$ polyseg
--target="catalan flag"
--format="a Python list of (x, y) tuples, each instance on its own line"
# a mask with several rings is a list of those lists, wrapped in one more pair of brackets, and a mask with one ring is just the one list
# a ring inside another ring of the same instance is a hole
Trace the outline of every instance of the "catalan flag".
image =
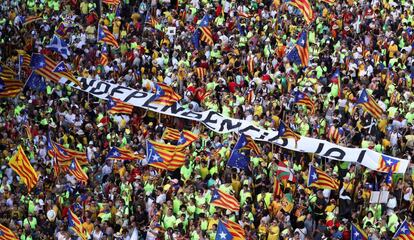
[(237, 14), (239, 17), (244, 18), (250, 18), (254, 16), (251, 14), (246, 13), (242, 11), (238, 11)]
[(247, 68), (249, 73), (253, 75), (254, 73), (254, 55), (249, 55), (247, 58)]
[(82, 240), (86, 240), (88, 239), (88, 235), (85, 229), (83, 228), (82, 223), (75, 213), (73, 213), (71, 209), (69, 209), (68, 214), (68, 227), (76, 233)]
[(327, 135), (327, 138), (332, 142), (336, 143), (337, 144), (339, 143), (341, 138), (344, 134), (344, 131), (342, 127), (339, 127), (339, 128), (333, 125), (329, 128)]
[(167, 85), (162, 83), (155, 83), (155, 93), (153, 98), (153, 102), (161, 105), (170, 106), (174, 104), (176, 102), (180, 100), (181, 100), (182, 97), (176, 93), (175, 93), (173, 89)]
[(11, 158), (9, 162), (9, 166), (17, 173), (26, 185), (29, 191), (34, 187), (35, 187), (38, 181), (38, 175), (37, 173), (30, 163), (24, 152), (23, 148), (19, 145), (17, 153)]
[(108, 113), (113, 114), (131, 114), (133, 110), (134, 106), (131, 105), (124, 102), (119, 99), (111, 97), (108, 98), (107, 107)]
[(55, 30), (55, 34), (61, 38), (66, 38), (67, 36), (67, 32), (68, 34), (70, 26), (69, 24), (64, 22), (60, 22), (58, 26), (57, 26)]
[(231, 195), (224, 192), (218, 189), (214, 189), (212, 193), (212, 197), (210, 203), (210, 204), (214, 206), (223, 208), (231, 211), (238, 212), (240, 208), (240, 205), (236, 198)]
[(253, 103), (253, 102), (255, 99), (255, 93), (254, 89), (249, 89), (251, 90), (248, 90), (246, 98), (246, 103), (250, 103), (249, 104)]
[(314, 13), (308, 0), (291, 0), (287, 3), (299, 9), (303, 15), (308, 25), (309, 24), (315, 19)]
[(213, 35), (209, 27), (205, 26), (207, 27), (202, 27), (198, 28), (201, 30), (201, 40), (205, 42), (206, 43), (211, 46), (214, 45)]
[(279, 198), (283, 197), (283, 193), (280, 182), (279, 181), (275, 176), (274, 179), (274, 189), (273, 196), (276, 197), (281, 197)]
[(351, 240), (368, 240), (368, 235), (357, 225), (353, 223), (351, 225)]
[(86, 185), (88, 181), (88, 177), (86, 173), (85, 173), (75, 158), (75, 159), (73, 159), (70, 165), (62, 168), (62, 171), (67, 171), (72, 175), (79, 181), (83, 184)]
[(162, 139), (166, 140), (177, 141), (180, 139), (181, 134), (179, 130), (168, 127), (164, 130), (162, 137)]
[(366, 111), (371, 114), (371, 115), (377, 119), (381, 118), (383, 111), (379, 105), (376, 102), (368, 93), (366, 90), (367, 89), (363, 89), (357, 101), (357, 106), (362, 106), (364, 109)]
[(309, 168), (308, 181), (307, 185), (311, 187), (315, 187), (323, 189), (328, 189), (335, 190), (339, 189), (339, 182), (331, 177), (326, 173), (322, 170), (317, 168), (310, 164)]
[(297, 179), (292, 169), (289, 168), (284, 162), (280, 161), (278, 164), (276, 173), (278, 178), (281, 180), (285, 180), (293, 182), (296, 182), (297, 180)]
[(25, 124), (22, 126), (26, 133), (26, 135), (30, 142), (32, 140), (32, 136), (31, 127), (30, 128), (29, 124)]
[(192, 132), (187, 130), (183, 130), (181, 134), (180, 133), (180, 137), (177, 142), (177, 143), (179, 147), (185, 147), (189, 145), (193, 142), (197, 140), (198, 139), (198, 135), (193, 133)]
[(387, 172), (390, 170), (393, 172), (397, 172), (399, 168), (400, 162), (399, 160), (386, 155), (381, 154), (381, 156), (379, 160), (379, 165), (376, 171)]
[(106, 159), (119, 160), (130, 160), (143, 159), (143, 157), (137, 154), (136, 154), (130, 150), (122, 148), (114, 147), (112, 147), (110, 151), (108, 153), (106, 157)]
[(23, 86), (22, 82), (15, 79), (16, 75), (14, 71), (9, 67), (5, 65), (0, 65), (0, 98), (5, 97), (14, 97), (19, 93), (21, 92)]
[(146, 21), (146, 23), (150, 25), (151, 27), (155, 28), (155, 27), (158, 23), (157, 19), (153, 16), (151, 14), (147, 14)]
[(313, 101), (311, 100), (309, 96), (304, 93), (300, 92), (301, 91), (296, 91), (294, 94), (294, 104), (301, 105), (305, 106), (310, 109), (311, 114), (313, 114), (315, 111), (315, 105)]
[(280, 121), (278, 129), (278, 135), (280, 138), (284, 138), (286, 139), (291, 138), (295, 140), (296, 142), (300, 140), (300, 135), (296, 133), (292, 130), (282, 121)]
[(330, 4), (334, 4), (335, 2), (335, 0), (320, 0), (323, 2)]
[(47, 79), (56, 83), (63, 82), (67, 80), (69, 80), (80, 86), (80, 82), (75, 78), (71, 72), (66, 69), (66, 65), (64, 70), (62, 71), (58, 71), (62, 68), (57, 69), (58, 65), (58, 64), (51, 59), (46, 56), (41, 54), (35, 53), (36, 54), (32, 54), (31, 59), (30, 65), (33, 70), (39, 75)]
[(109, 30), (106, 26), (103, 26), (99, 25), (98, 28), (98, 42), (103, 42), (113, 46), (116, 48), (120, 48), (119, 47), (118, 43), (115, 37)]
[(254, 140), (249, 136), (247, 136), (242, 133), (239, 138), (237, 142), (234, 147), (234, 149), (241, 150), (246, 150), (244, 149), (252, 150), (256, 155), (260, 155), (261, 153), (260, 149), (259, 148), (256, 144)]
[(159, 143), (152, 141), (147, 141), (146, 150), (146, 158), (149, 165), (162, 169), (173, 171), (179, 168), (184, 165), (186, 158), (184, 152), (180, 151), (176, 151), (176, 146)]
[(297, 41), (294, 48), (287, 54), (287, 58), (290, 62), (294, 62), (298, 65), (302, 64), (304, 66), (308, 66), (309, 62), (309, 54), (308, 45), (307, 32), (305, 31), (303, 32), (302, 32)]
[(5, 226), (1, 224), (0, 225), (0, 240), (19, 240), (19, 239), (10, 229)]
[(121, 0), (102, 0), (102, 4), (103, 3), (110, 5), (116, 5), (120, 4)]
[(23, 50), (15, 50), (18, 52), (19, 62), (19, 67), (23, 69), (30, 69), (31, 56), (28, 54)]
[(58, 162), (60, 166), (69, 166), (73, 158), (76, 158), (80, 165), (87, 165), (88, 161), (87, 156), (85, 152), (82, 152), (63, 147), (62, 145), (57, 143), (53, 143), (55, 157), (56, 157)]
[(405, 220), (404, 220), (397, 230), (392, 239), (397, 240), (414, 240), (414, 227)]
[(60, 172), (60, 169), (59, 164), (57, 158), (57, 150), (54, 145), (50, 137), (50, 133), (48, 133), (47, 136), (47, 145), (46, 147), (47, 153), (50, 157), (52, 159), (52, 163), (54, 171), (55, 176), (58, 176)]
[(106, 46), (105, 45), (102, 49), (101, 56), (99, 62), (100, 65), (105, 66), (107, 65), (109, 61), (108, 58), (108, 54)]
[(229, 220), (225, 221), (219, 220), (218, 226), (217, 227), (217, 231), (216, 235), (215, 240), (242, 240), (246, 239), (244, 229), (238, 224), (234, 222)]
[(195, 72), (198, 78), (200, 79), (204, 79), (204, 77), (205, 77), (207, 73), (207, 69), (203, 67), (196, 67), (195, 70)]
[(43, 20), (43, 18), (39, 16), (28, 16), (24, 17), (24, 20), (22, 25), (25, 26), (31, 23), (38, 21)]

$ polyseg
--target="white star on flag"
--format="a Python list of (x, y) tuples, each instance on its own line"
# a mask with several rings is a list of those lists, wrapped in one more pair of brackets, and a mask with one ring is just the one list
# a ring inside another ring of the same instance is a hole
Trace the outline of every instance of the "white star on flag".
[(158, 162), (159, 160), (159, 156), (155, 155), (153, 155), (152, 158), (155, 162)]
[(317, 174), (315, 172), (312, 176), (313, 179), (317, 179)]
[(227, 234), (223, 232), (222, 232), (219, 234), (221, 239), (226, 239), (226, 236)]

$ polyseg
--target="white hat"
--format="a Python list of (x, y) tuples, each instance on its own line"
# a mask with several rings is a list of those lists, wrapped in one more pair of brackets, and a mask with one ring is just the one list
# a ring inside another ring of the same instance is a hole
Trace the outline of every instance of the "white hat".
[(56, 216), (56, 214), (54, 210), (52, 209), (47, 212), (47, 217), (49, 221), (53, 222), (55, 220)]

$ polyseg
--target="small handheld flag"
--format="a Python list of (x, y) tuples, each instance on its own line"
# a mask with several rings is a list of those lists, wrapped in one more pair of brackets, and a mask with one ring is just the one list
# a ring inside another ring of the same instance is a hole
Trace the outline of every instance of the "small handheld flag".
[(331, 177), (326, 173), (320, 169), (317, 168), (310, 164), (309, 168), (308, 181), (307, 185), (311, 187), (315, 187), (323, 189), (328, 189), (335, 190), (339, 189), (339, 182)]
[(210, 204), (214, 206), (219, 207), (230, 210), (236, 212), (238, 212), (240, 208), (240, 205), (236, 198), (218, 189), (214, 189), (212, 195), (211, 201)]

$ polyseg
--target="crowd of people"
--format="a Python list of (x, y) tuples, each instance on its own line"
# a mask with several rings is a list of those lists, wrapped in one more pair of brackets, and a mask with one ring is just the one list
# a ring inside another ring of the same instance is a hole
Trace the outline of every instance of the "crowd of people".
[[(316, 18), (308, 25), (299, 10), (287, 2), (275, 0), (234, 1), (202, 0), (156, 1), (122, 0), (116, 5), (89, 0), (5, 0), (0, 2), (0, 62), (16, 70), (17, 76), (23, 83), (31, 72), (19, 71), (18, 50), (48, 55), (57, 61), (63, 60), (75, 75), (113, 83), (149, 92), (156, 82), (165, 83), (183, 97), (180, 104), (195, 111), (214, 110), (226, 117), (249, 120), (256, 127), (277, 130), (281, 119), (299, 135), (328, 140), (327, 130), (333, 125), (343, 132), (338, 144), (347, 147), (368, 148), (378, 152), (410, 160), (414, 154), (414, 97), (413, 93), (414, 65), (413, 45), (414, 35), (414, 5), (412, 0), (363, 0), (310, 1)], [(79, 217), (92, 240), (109, 239), (216, 239), (219, 220), (233, 220), (244, 229), (246, 239), (350, 239), (351, 223), (358, 225), (373, 239), (390, 239), (404, 219), (411, 223), (414, 209), (411, 168), (404, 174), (394, 174), (392, 184), (385, 183), (385, 174), (356, 164), (326, 159), (317, 155), (292, 151), (264, 142), (258, 142), (262, 154), (252, 153), (248, 169), (229, 168), (226, 163), (239, 136), (235, 134), (217, 134), (199, 123), (136, 108), (131, 115), (111, 115), (107, 113), (106, 102), (74, 88), (46, 80), (47, 88), (40, 90), (26, 87), (14, 98), (0, 99), (0, 162), (0, 223), (13, 231), (21, 240), (38, 239), (70, 239), (79, 237), (68, 227), (68, 209)], [(174, 171), (165, 171), (146, 164), (145, 160), (114, 161), (104, 158), (112, 146), (129, 149), (144, 156), (146, 139), (163, 142), (162, 135), (166, 127), (190, 130), (200, 137), (186, 149), (186, 164)], [(65, 171), (56, 176), (51, 156), (47, 154), (48, 135), (55, 141), (70, 149), (86, 152), (89, 164), (82, 166), (89, 178), (85, 185)], [(39, 182), (30, 192), (7, 164), (19, 145), (23, 147), (32, 165), (39, 174)], [(317, 166), (340, 181), (340, 188), (335, 191), (306, 186), (309, 163)], [(308, 36), (309, 66), (289, 62), (286, 56), (294, 47), (299, 34), (306, 31)], [(71, 53), (67, 59), (46, 48), (61, 22), (69, 30), (65, 35)], [(240, 204), (240, 211), (234, 212), (210, 205), (212, 191), (216, 187), (236, 197)], [(296, 174), (297, 182), (283, 181), (283, 198), (274, 195), (274, 179), (279, 162), (285, 162)], [(384, 111), (378, 120), (355, 104), (363, 88), (367, 90)], [(205, 15), (212, 16), (208, 26), (212, 32), (213, 46), (201, 40), (198, 50), (194, 45), (194, 32)], [(108, 27), (119, 43), (119, 48), (97, 42), (98, 24)], [(305, 92), (315, 103), (315, 112), (294, 104), (293, 91)], [(389, 196), (382, 204), (370, 201), (371, 191), (389, 191)], [(340, 84), (331, 81), (332, 75), (339, 69)], [(39, 16), (43, 19), (24, 24), (29, 16)], [(104, 52), (108, 57), (108, 64), (102, 64), (101, 59)], [(197, 74), (196, 68), (205, 68), (205, 74)], [(248, 58), (253, 58), (253, 69), (248, 65)]]

